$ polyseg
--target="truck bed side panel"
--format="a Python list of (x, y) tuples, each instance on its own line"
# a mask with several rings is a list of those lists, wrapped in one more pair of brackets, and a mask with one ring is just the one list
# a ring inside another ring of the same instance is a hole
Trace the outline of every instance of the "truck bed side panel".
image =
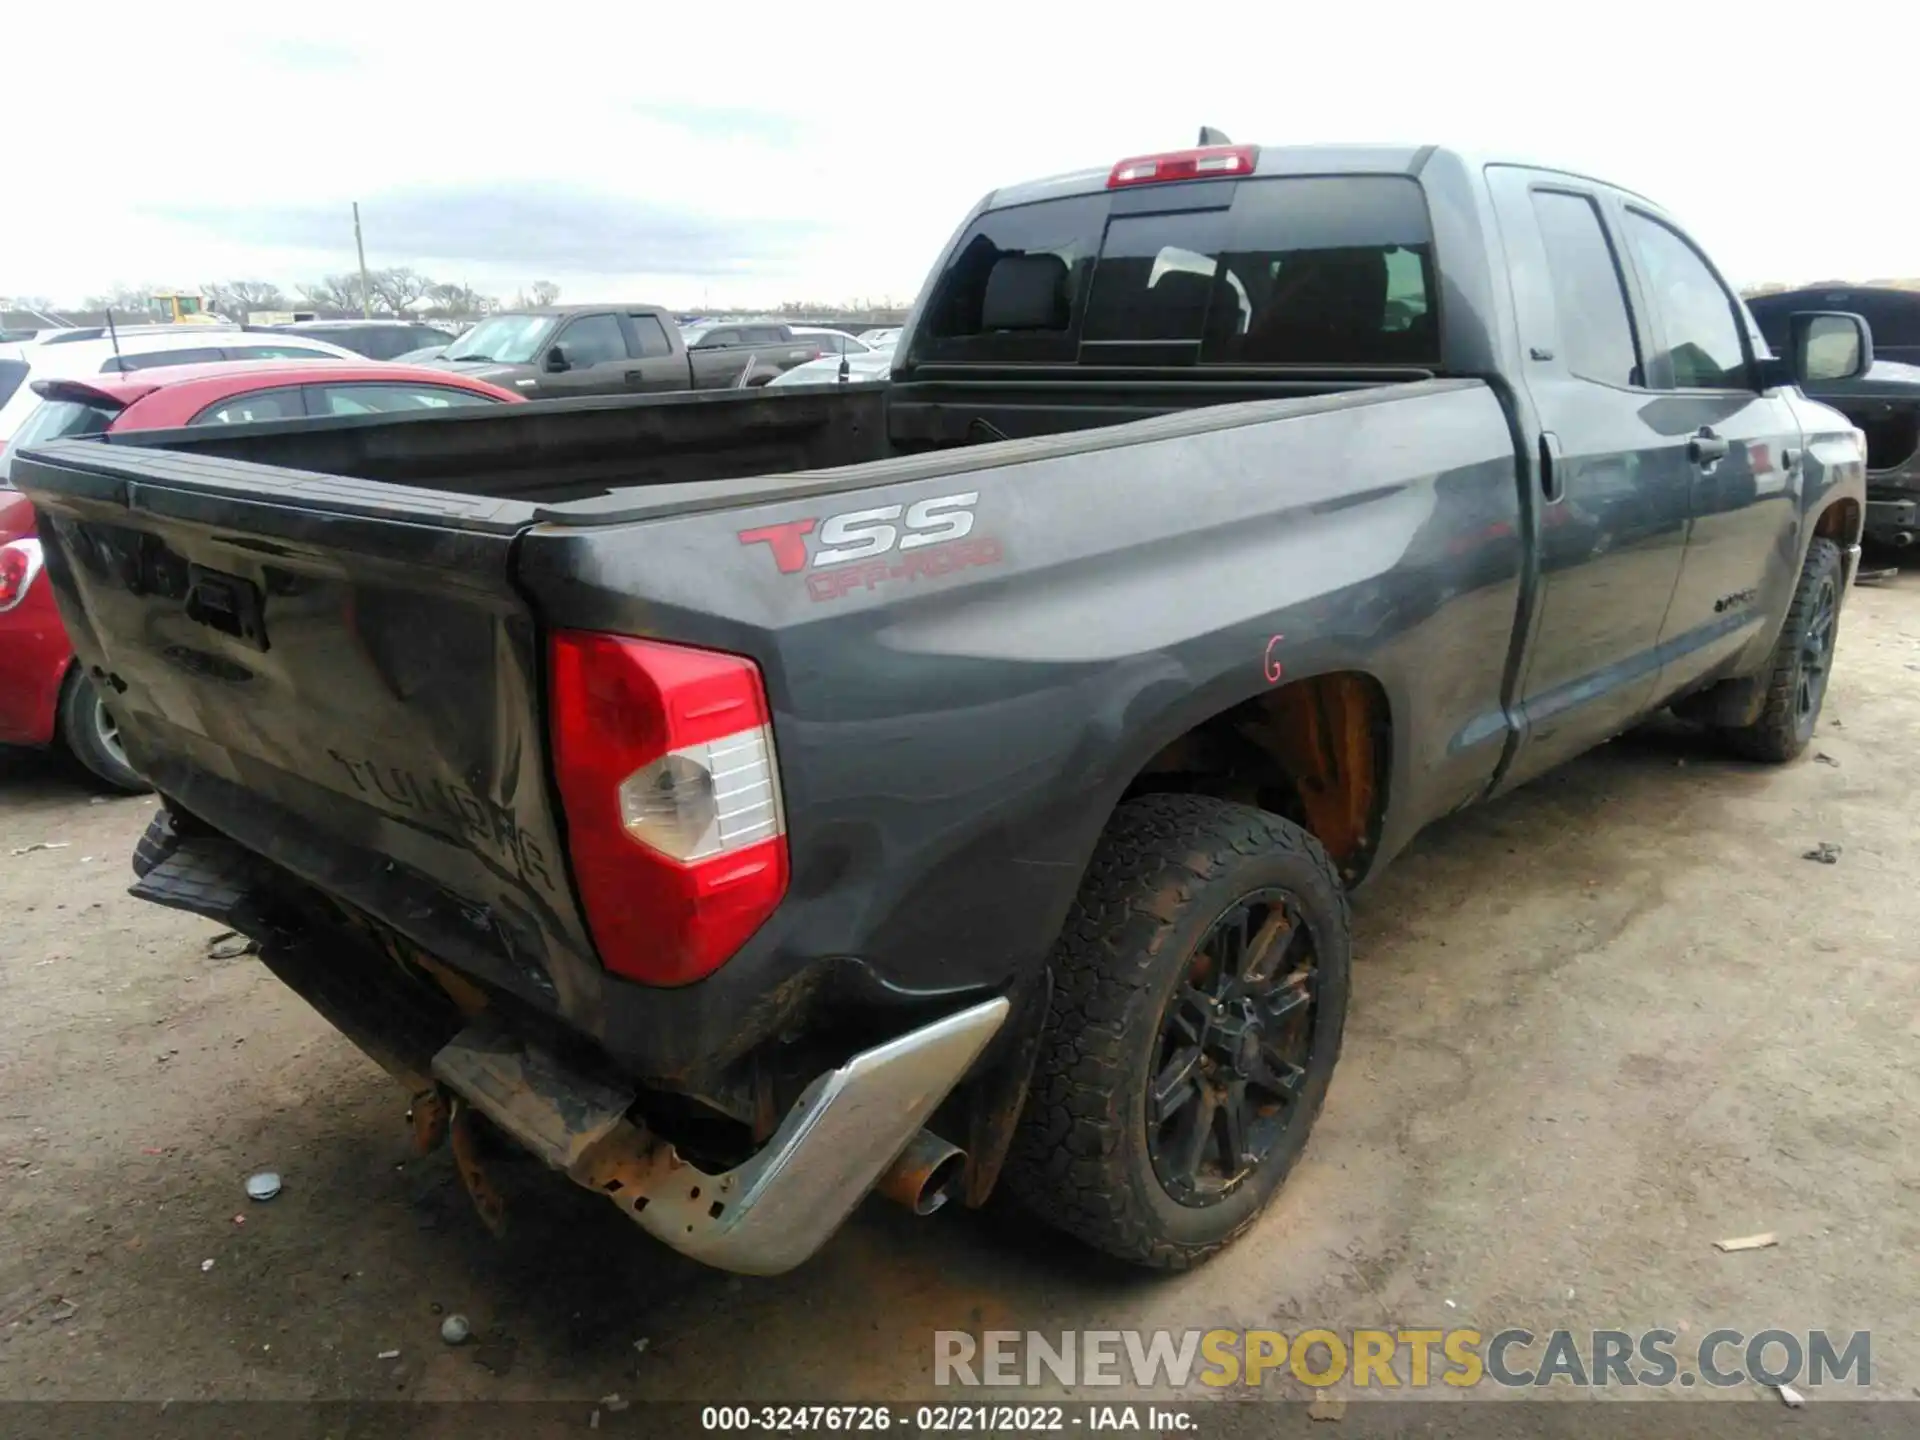
[[(859, 489), (836, 490), (831, 471), (791, 500), (594, 529), (566, 527), (563, 506), (521, 546), (522, 578), (547, 622), (673, 638), (757, 657), (768, 675), (794, 861), (788, 902), (739, 955), (698, 986), (648, 993), (608, 982), (609, 1031), (670, 1071), (703, 1046), (743, 1042), (740, 1015), (811, 966), (877, 1005), (998, 987), (1049, 949), (1107, 816), (1144, 761), (1188, 727), (1268, 688), (1270, 663), (1292, 678), (1351, 668), (1375, 676), (1389, 697), (1397, 731), (1381, 855), (1487, 786), (1509, 734), (1501, 687), (1518, 604), (1522, 551), (1516, 465), (1507, 417), (1492, 390), (1475, 382), (1435, 382), (1311, 401), (1220, 407), (1109, 430), (911, 457), (839, 473)], [(912, 507), (943, 501), (974, 516), (967, 534), (909, 551)], [(803, 568), (766, 538), (782, 528), (805, 545)], [(867, 551), (850, 561), (820, 563), (835, 548)]]

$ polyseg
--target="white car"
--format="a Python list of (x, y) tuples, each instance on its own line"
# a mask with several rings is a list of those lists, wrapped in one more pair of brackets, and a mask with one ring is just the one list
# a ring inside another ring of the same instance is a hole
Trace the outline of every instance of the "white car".
[(892, 348), (900, 337), (903, 327), (872, 329), (861, 332), (857, 338), (863, 343), (874, 349)]
[(768, 386), (819, 385), (839, 383), (841, 364), (847, 366), (847, 383), (858, 383), (886, 381), (891, 373), (893, 357), (891, 351), (864, 350), (860, 353), (841, 355), (829, 354), (789, 369), (768, 382)]
[(805, 326), (791, 326), (791, 332), (796, 340), (806, 344), (819, 346), (823, 353), (822, 358), (843, 355), (860, 355), (868, 353), (871, 347), (844, 331), (827, 327)]
[(30, 382), (48, 378), (71, 378), (104, 373), (119, 373), (158, 366), (270, 359), (348, 360), (365, 365), (365, 357), (324, 341), (209, 326), (145, 328), (113, 338), (41, 341), (24, 345), (0, 347), (0, 449), (5, 446), (40, 401)]

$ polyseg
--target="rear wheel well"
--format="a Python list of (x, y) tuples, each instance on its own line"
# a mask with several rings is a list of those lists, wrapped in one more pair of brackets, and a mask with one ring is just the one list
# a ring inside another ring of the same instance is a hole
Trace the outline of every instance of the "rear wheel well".
[(1827, 538), (1844, 547), (1859, 543), (1862, 526), (1862, 514), (1860, 504), (1852, 499), (1841, 499), (1822, 511), (1816, 520), (1813, 533), (1816, 537)]
[(1392, 739), (1390, 708), (1379, 682), (1360, 672), (1342, 671), (1297, 680), (1262, 693), (1203, 721), (1158, 750), (1128, 785), (1121, 801), (1150, 793), (1196, 793), (1251, 805), (1286, 817), (1313, 834), (1331, 855), (1349, 886), (1363, 877), (1376, 850), (1387, 793)]

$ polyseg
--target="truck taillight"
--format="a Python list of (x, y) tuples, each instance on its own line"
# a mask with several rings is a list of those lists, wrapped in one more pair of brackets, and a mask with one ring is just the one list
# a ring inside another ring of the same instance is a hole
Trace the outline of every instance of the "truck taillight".
[(777, 908), (789, 882), (785, 825), (770, 714), (759, 670), (747, 658), (610, 634), (564, 631), (551, 637), (550, 659), (553, 760), (566, 819), (573, 872), (602, 963), (620, 975), (654, 985), (679, 985), (701, 979), (729, 959)]
[(1202, 147), (1124, 159), (1114, 166), (1107, 181), (1107, 188), (1195, 179), (1226, 178), (1252, 174), (1259, 149), (1252, 145)]
[(41, 542), (36, 538), (23, 538), (0, 546), (0, 613), (13, 609), (24, 599), (42, 568)]

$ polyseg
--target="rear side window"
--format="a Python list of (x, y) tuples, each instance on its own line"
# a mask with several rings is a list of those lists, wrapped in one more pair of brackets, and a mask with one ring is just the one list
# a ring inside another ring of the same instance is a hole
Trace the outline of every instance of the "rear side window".
[(753, 345), (786, 343), (789, 338), (789, 333), (784, 326), (759, 326), (747, 328), (745, 332), (746, 342)]
[(1591, 198), (1573, 193), (1535, 190), (1531, 199), (1543, 239), (1554, 293), (1559, 343), (1568, 370), (1582, 378), (1613, 386), (1632, 387), (1642, 384), (1639, 359), (1627, 308), (1618, 261)]
[(312, 413), (334, 415), (429, 412), (459, 407), (500, 403), (493, 397), (454, 387), (382, 382), (361, 384), (309, 387), (309, 402)]
[(42, 401), (24, 420), (8, 445), (0, 448), (0, 491), (13, 489), (10, 472), (12, 457), (28, 446), (64, 438), (93, 436), (106, 432), (119, 413), (119, 408), (74, 401)]
[(218, 348), (200, 348), (156, 351), (113, 356), (102, 363), (101, 373), (125, 373), (147, 368), (220, 362), (228, 357)]
[(296, 386), (247, 393), (216, 402), (192, 417), (188, 425), (232, 424), (304, 417), (306, 411), (300, 389)]
[(630, 314), (628, 318), (632, 331), (636, 354), (641, 358), (663, 358), (672, 355), (672, 345), (659, 318), (651, 314)]
[(1430, 220), (1417, 182), (1398, 175), (1256, 179), (1212, 190), (1223, 203), (1212, 209), (1192, 209), (1198, 187), (1167, 186), (1165, 211), (1153, 213), (1153, 192), (1128, 192), (1125, 213), (1109, 216), (1110, 197), (1104, 194), (1037, 203), (983, 216), (969, 229), (930, 299), (916, 358), (939, 360), (1173, 364), (1431, 365), (1439, 359)]
[(223, 357), (228, 360), (296, 359), (334, 359), (339, 358), (321, 350), (292, 344), (269, 345), (240, 347), (227, 347)]
[[(120, 412), (118, 408), (92, 403), (62, 400), (49, 400), (41, 403), (20, 426), (8, 449), (8, 453), (17, 452), (29, 446), (60, 439), (104, 434)], [(4, 468), (5, 458), (0, 455), (0, 468)]]

